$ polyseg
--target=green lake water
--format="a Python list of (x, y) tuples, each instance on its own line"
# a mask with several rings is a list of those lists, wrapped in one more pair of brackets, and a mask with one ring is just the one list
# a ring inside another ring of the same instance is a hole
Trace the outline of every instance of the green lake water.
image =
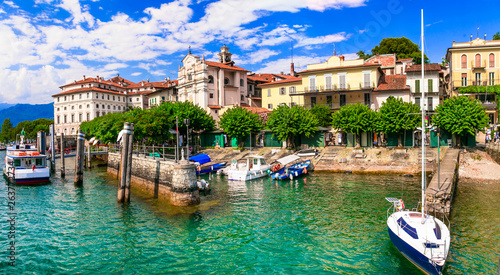
[[(213, 190), (208, 196), (202, 196), (202, 203), (197, 207), (175, 208), (132, 189), (131, 205), (125, 206), (116, 203), (117, 181), (106, 174), (105, 167), (85, 172), (84, 187), (76, 188), (73, 184), (73, 170), (68, 169), (66, 181), (54, 175), (51, 184), (37, 187), (15, 186), (15, 235), (16, 267), (9, 266), (9, 214), (7, 188), (4, 177), (0, 181), (0, 271), (9, 274), (105, 274), (109, 273), (128, 274), (336, 274), (422, 274), (401, 255), (390, 242), (386, 225), (386, 211), (389, 205), (383, 197), (404, 195), (406, 207), (415, 207), (420, 195), (420, 179), (395, 176), (372, 176), (345, 174), (310, 173), (307, 178), (284, 182), (273, 182), (267, 178), (244, 183), (228, 182), (223, 178), (216, 176), (209, 178)], [(500, 221), (498, 213), (500, 206), (500, 187), (491, 185), (467, 186), (458, 187), (451, 218), (452, 242), (448, 265), (444, 274), (492, 274), (496, 273), (500, 250)], [(3, 168), (4, 152), (0, 152), (0, 164)]]

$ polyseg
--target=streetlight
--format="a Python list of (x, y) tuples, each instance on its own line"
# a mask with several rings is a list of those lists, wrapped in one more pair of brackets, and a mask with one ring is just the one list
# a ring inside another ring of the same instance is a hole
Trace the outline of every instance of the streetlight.
[(189, 160), (189, 153), (190, 155), (189, 148), (189, 126), (190, 120), (188, 119), (184, 119), (184, 123), (186, 126), (187, 135), (186, 136), (186, 144), (187, 156), (186, 160), (190, 161)]

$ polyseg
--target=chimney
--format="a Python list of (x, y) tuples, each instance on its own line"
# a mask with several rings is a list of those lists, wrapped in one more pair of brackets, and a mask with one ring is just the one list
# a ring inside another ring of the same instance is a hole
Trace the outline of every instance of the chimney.
[(282, 71), (279, 73), (282, 75), (284, 75), (284, 72)]
[(83, 80), (86, 80), (86, 76), (84, 74), (83, 76)]
[(166, 80), (169, 81), (170, 81), (170, 77), (167, 77)]
[(290, 75), (293, 76), (295, 76), (294, 63), (291, 63), (291, 71)]
[(345, 59), (346, 58), (342, 55), (339, 56), (340, 60), (340, 61), (344, 61)]

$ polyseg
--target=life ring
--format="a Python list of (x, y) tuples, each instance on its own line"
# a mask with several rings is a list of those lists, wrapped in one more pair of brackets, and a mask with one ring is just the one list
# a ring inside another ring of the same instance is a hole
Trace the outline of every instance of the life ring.
[(402, 199), (400, 199), (398, 204), (397, 207), (397, 211), (401, 211), (405, 208), (404, 203)]

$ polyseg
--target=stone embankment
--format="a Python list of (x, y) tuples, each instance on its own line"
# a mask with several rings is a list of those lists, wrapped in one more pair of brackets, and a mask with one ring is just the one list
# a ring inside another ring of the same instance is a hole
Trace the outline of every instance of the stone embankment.
[(476, 184), (480, 183), (485, 184), (496, 184), (500, 183), (500, 166), (497, 161), (500, 161), (500, 147), (493, 144), (486, 147), (486, 151), (476, 149), (463, 152), (460, 158), (460, 166), (459, 171), (460, 179), (460, 183), (472, 183)]

